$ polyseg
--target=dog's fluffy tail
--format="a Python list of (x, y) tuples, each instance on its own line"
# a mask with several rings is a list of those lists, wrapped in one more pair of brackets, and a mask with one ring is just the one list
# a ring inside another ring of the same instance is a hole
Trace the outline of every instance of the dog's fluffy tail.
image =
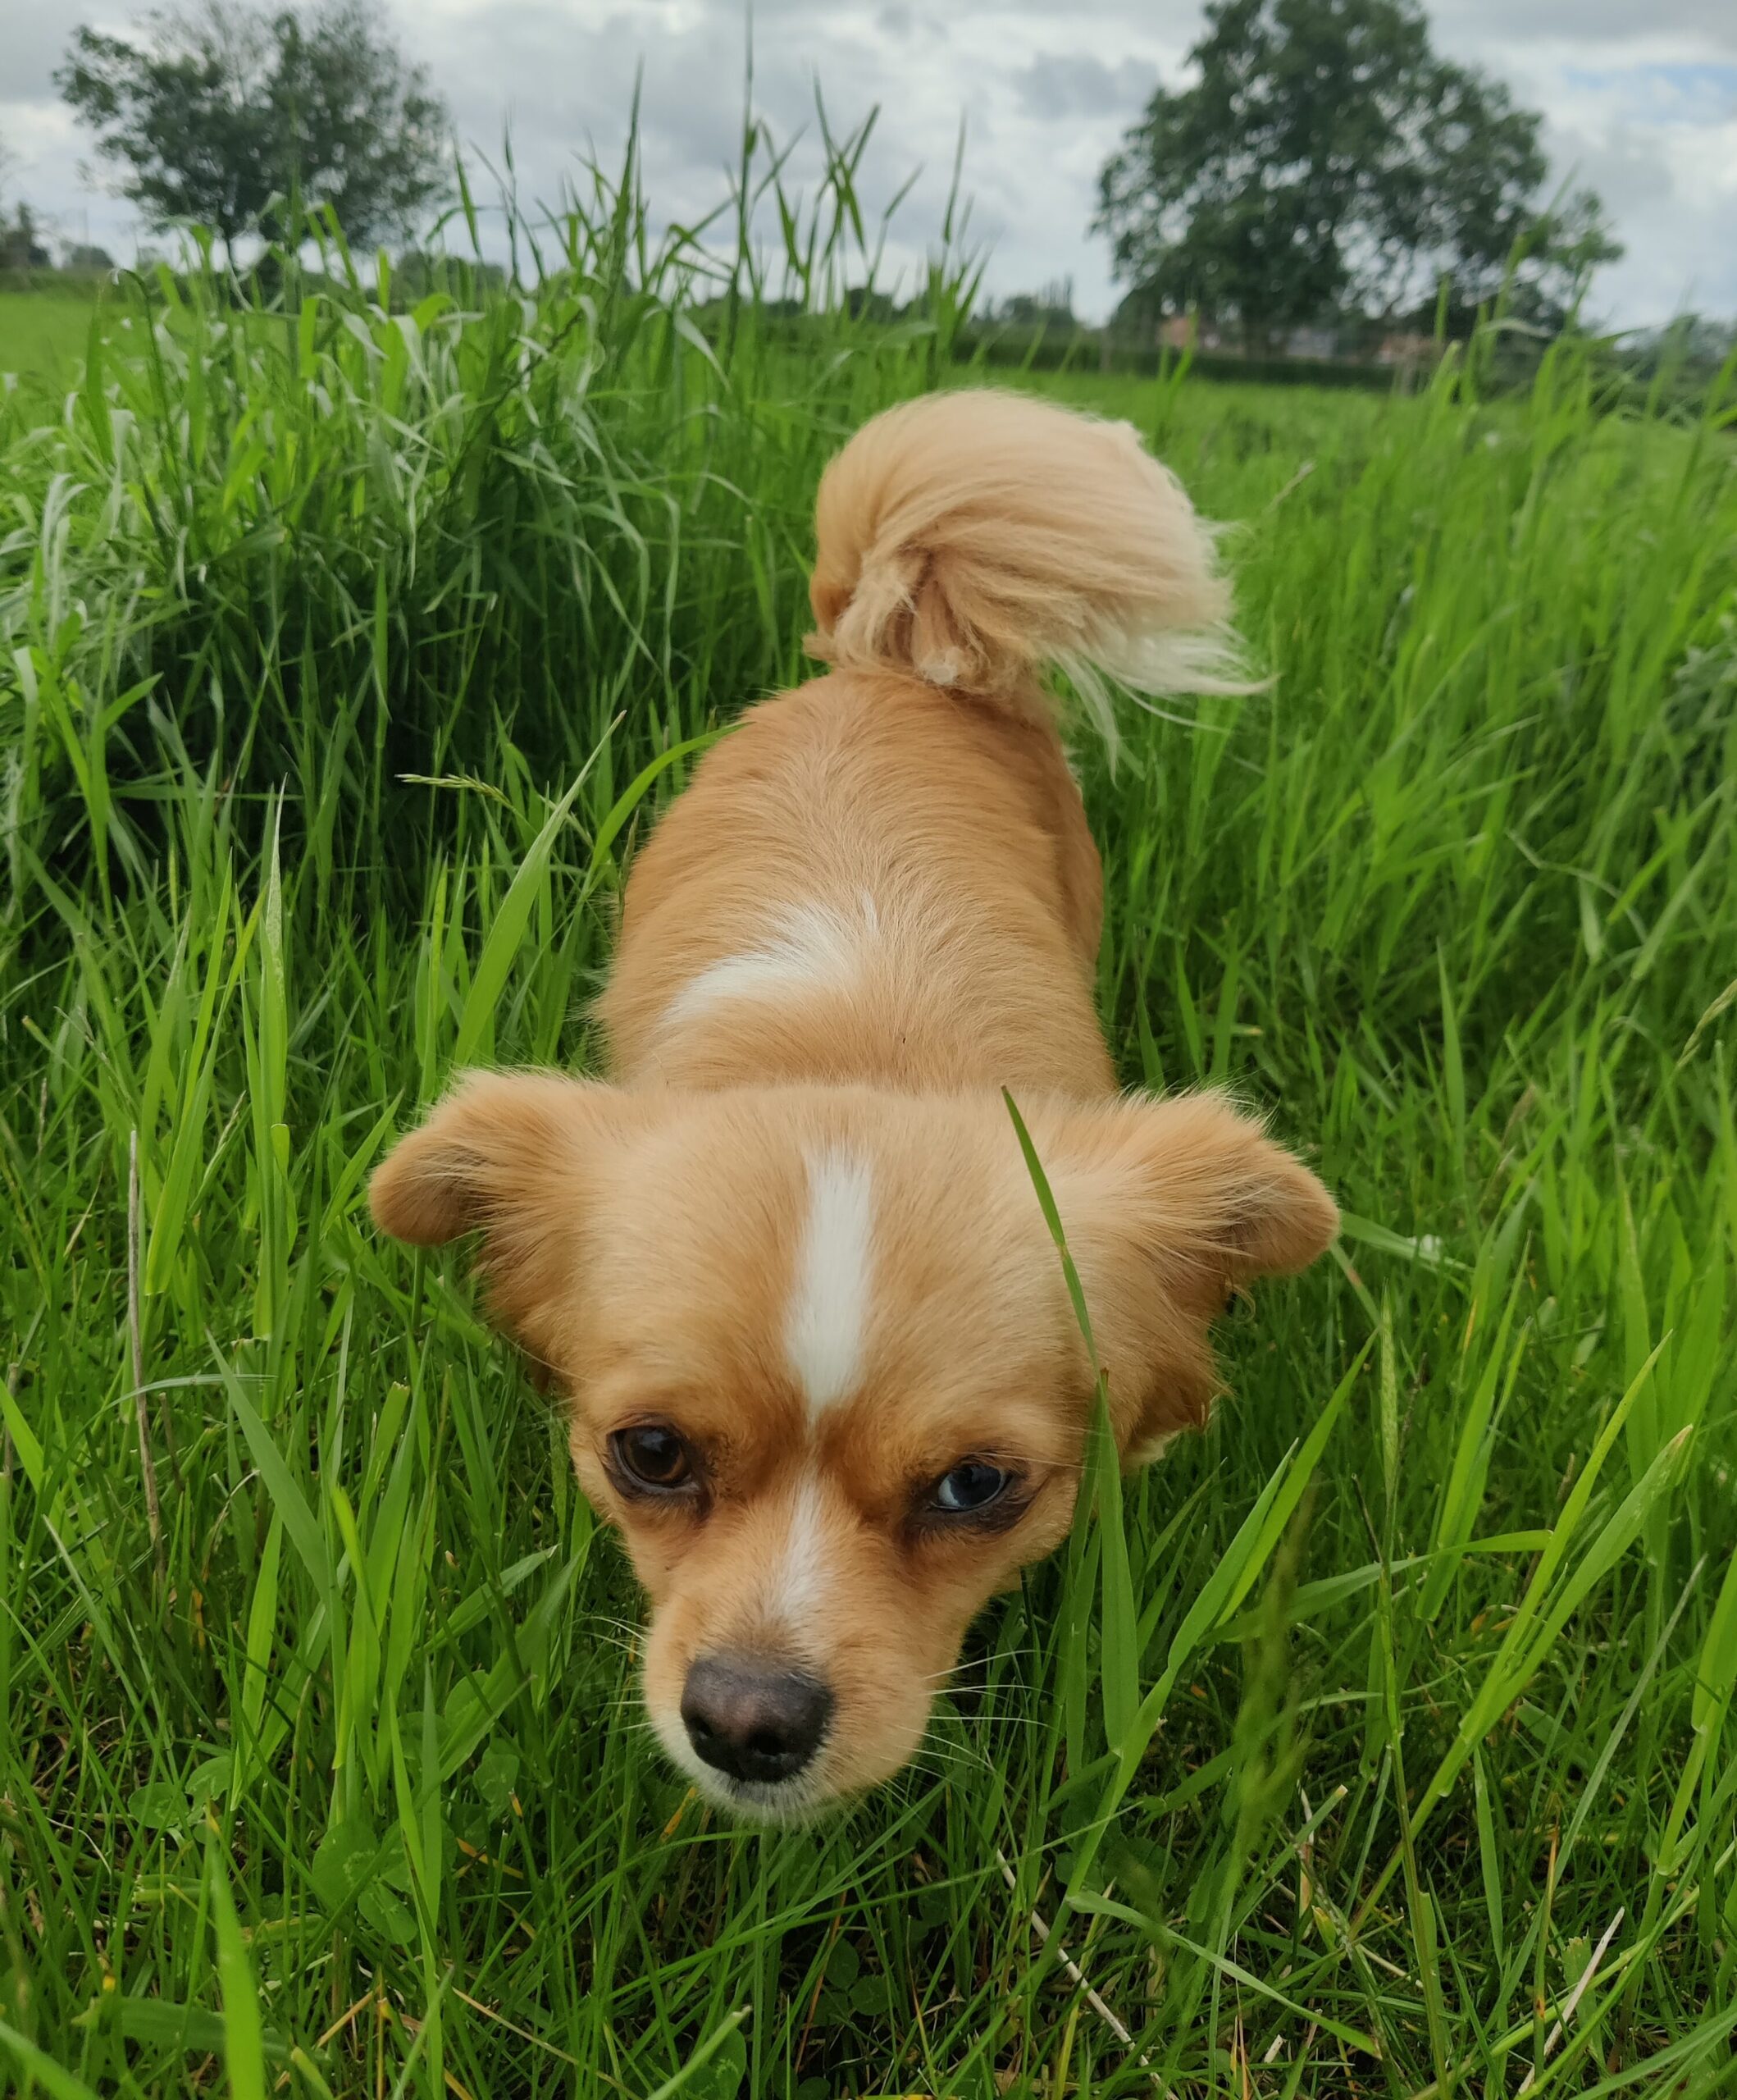
[(1142, 450), (1135, 431), (1005, 390), (940, 392), (889, 410), (864, 426), (829, 465), (818, 492), (810, 653), (842, 669), (889, 670), (987, 698), (1028, 714), (1049, 709), (1042, 673), (1051, 665), (1063, 671), (1113, 747), (1116, 732), (1106, 678), (1143, 693), (1248, 690), (1229, 621), (1229, 590), (1217, 571), (1213, 540), (1173, 476)]

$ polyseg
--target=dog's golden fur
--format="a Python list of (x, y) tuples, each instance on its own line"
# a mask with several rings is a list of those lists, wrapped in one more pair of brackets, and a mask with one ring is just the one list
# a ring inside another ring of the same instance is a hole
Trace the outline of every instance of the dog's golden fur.
[[(710, 754), (631, 868), (618, 956), (603, 1004), (612, 1083), (503, 1073), (466, 1078), (376, 1173), (372, 1202), (384, 1230), (422, 1245), (476, 1230), (494, 1314), (569, 1395), (573, 1459), (586, 1492), (622, 1528), (654, 1608), (645, 1675), (649, 1710), (671, 1755), (711, 1792), (752, 1813), (789, 1814), (883, 1777), (909, 1757), (974, 1610), (1067, 1529), (1095, 1378), (999, 1089), (1012, 1089), (1043, 1159), (1089, 1301), (1119, 1444), (1131, 1460), (1204, 1418), (1216, 1386), (1207, 1331), (1232, 1289), (1313, 1261), (1336, 1230), (1334, 1206), (1315, 1178), (1222, 1098), (1119, 1098), (1092, 1003), (1102, 902), (1100, 866), (1040, 674), (1059, 661), (1091, 692), (1091, 664), (1133, 684), (1224, 682), (1235, 675), (1210, 541), (1174, 483), (1125, 431), (1006, 393), (932, 396), (870, 422), (832, 463), (819, 493), (813, 647), (831, 673), (759, 706)], [(678, 1711), (689, 1665), (718, 1651), (786, 1659), (830, 1687), (837, 1709), (812, 1767), (778, 1787), (722, 1779), (689, 1748)], [(662, 1497), (624, 1488), (610, 1437), (651, 1422), (681, 1436), (704, 1491)], [(991, 1461), (1020, 1483), (1014, 1520), (991, 1525), (937, 1521), (924, 1492), (966, 1459)]]

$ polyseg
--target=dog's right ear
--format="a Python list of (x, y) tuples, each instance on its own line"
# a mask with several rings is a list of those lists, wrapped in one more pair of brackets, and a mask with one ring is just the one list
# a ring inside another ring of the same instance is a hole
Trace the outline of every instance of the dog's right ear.
[(475, 1071), (463, 1075), (422, 1124), (398, 1144), (372, 1176), (368, 1199), (376, 1223), (389, 1235), (417, 1247), (440, 1246), (470, 1231), (500, 1227), (513, 1231), (565, 1194), (569, 1203), (589, 1146), (621, 1098), (608, 1085), (549, 1073)]
[(476, 1072), (464, 1075), (419, 1128), (403, 1138), (375, 1171), (368, 1189), (372, 1215), (383, 1231), (412, 1245), (434, 1248), (475, 1230), (482, 1237), (476, 1259), (490, 1317), (527, 1352), (541, 1381), (559, 1374), (577, 1317), (585, 1262), (585, 1230), (599, 1176), (601, 1148), (629, 1121), (628, 1097), (607, 1084), (549, 1073)]

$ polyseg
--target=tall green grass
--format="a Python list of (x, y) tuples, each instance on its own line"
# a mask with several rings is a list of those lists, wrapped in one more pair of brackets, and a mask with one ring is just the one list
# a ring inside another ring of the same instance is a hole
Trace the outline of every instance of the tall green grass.
[(1593, 371), (1565, 345), (1522, 402), (1484, 400), (1478, 350), (1412, 401), (1058, 378), (1066, 396), (1133, 417), (1229, 535), (1244, 623), (1274, 681), (1263, 694), (1130, 714), (1119, 769), (1082, 754), (1109, 885), (1101, 1006), (1131, 1082), (1235, 1084), (1319, 1160), (1348, 1213), (1340, 1258), (1229, 1322), (1230, 1400), (1210, 1431), (1138, 1481), (1094, 1468), (1097, 1518), (987, 1616), (917, 1764), (884, 1793), (812, 1831), (749, 1833), (716, 1823), (657, 1761), (634, 1702), (636, 1599), (622, 1556), (573, 1490), (558, 1421), (483, 1334), (461, 1270), (381, 1244), (362, 1208), (369, 1166), (460, 1059), (588, 1060), (587, 1011), (635, 840), (740, 705), (800, 676), (809, 503), (827, 454), (875, 408), (946, 379), (970, 270), (938, 261), (926, 320), (891, 331), (848, 319), (839, 294), (873, 259), (847, 139), (815, 199), (786, 196), (773, 268), (753, 253), (758, 140), (720, 223), (654, 238), (630, 172), (521, 235), (525, 291), (481, 296), (462, 266), (409, 312), (332, 237), (321, 280), (254, 304), (207, 272), (159, 279), (60, 403), (0, 405), (0, 2061), (39, 2093), (932, 2094), (1714, 2092), (1730, 2084), (1737, 2022), (1737, 1442), (1731, 1340), (1737, 948), (1737, 491), (1727, 392), (1696, 420), (1604, 414)]

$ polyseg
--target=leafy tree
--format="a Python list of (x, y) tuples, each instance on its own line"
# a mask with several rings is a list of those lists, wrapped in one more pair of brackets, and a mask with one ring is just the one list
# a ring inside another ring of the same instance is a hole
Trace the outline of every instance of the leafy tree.
[(1660, 372), (1681, 372), (1704, 376), (1713, 372), (1737, 354), (1737, 317), (1725, 320), (1691, 311), (1680, 313), (1666, 326), (1634, 333), (1624, 347), (1623, 363), (1637, 377), (1650, 378)]
[(447, 188), (449, 119), (423, 69), (407, 62), (367, 0), (326, 0), (310, 13), (267, 13), (209, 0), (197, 13), (153, 15), (142, 44), (81, 26), (56, 78), (66, 102), (96, 130), (99, 151), (123, 170), (117, 186), (157, 227), (189, 219), (212, 227), (232, 258), (236, 238), (252, 231), (277, 239), (290, 234), (290, 199), (332, 207), (346, 233), (358, 243), (407, 229)]
[[(0, 196), (0, 269), (21, 271), (46, 266), (51, 259), (48, 250), (42, 244), (35, 217), (29, 203), (21, 201), (11, 213), (7, 212)], [(14, 160), (3, 139), (0, 139), (0, 185)]]
[(987, 317), (1014, 326), (1077, 326), (1073, 305), (1073, 280), (1069, 276), (1046, 284), (1034, 292), (1014, 293), (989, 309)]
[(1416, 0), (1208, 0), (1206, 30), (1190, 55), (1200, 77), (1184, 89), (1160, 88), (1101, 172), (1095, 229), (1110, 235), (1117, 275), (1143, 288), (1160, 311), (1199, 309), (1241, 330), (1251, 349), (1292, 327), (1355, 306), (1390, 317), (1430, 301), (1443, 275), (1459, 304), (1475, 303), (1497, 289), (1516, 248), (1525, 255), (1520, 277), (1539, 313), (1563, 311), (1598, 262), (1618, 254), (1592, 192), (1547, 209), (1537, 202), (1547, 172), (1537, 115), (1516, 107), (1503, 85), (1436, 55)]
[(50, 252), (43, 243), (34, 213), (27, 203), (21, 203), (10, 217), (0, 210), (0, 269), (24, 271), (48, 267), (51, 260)]

